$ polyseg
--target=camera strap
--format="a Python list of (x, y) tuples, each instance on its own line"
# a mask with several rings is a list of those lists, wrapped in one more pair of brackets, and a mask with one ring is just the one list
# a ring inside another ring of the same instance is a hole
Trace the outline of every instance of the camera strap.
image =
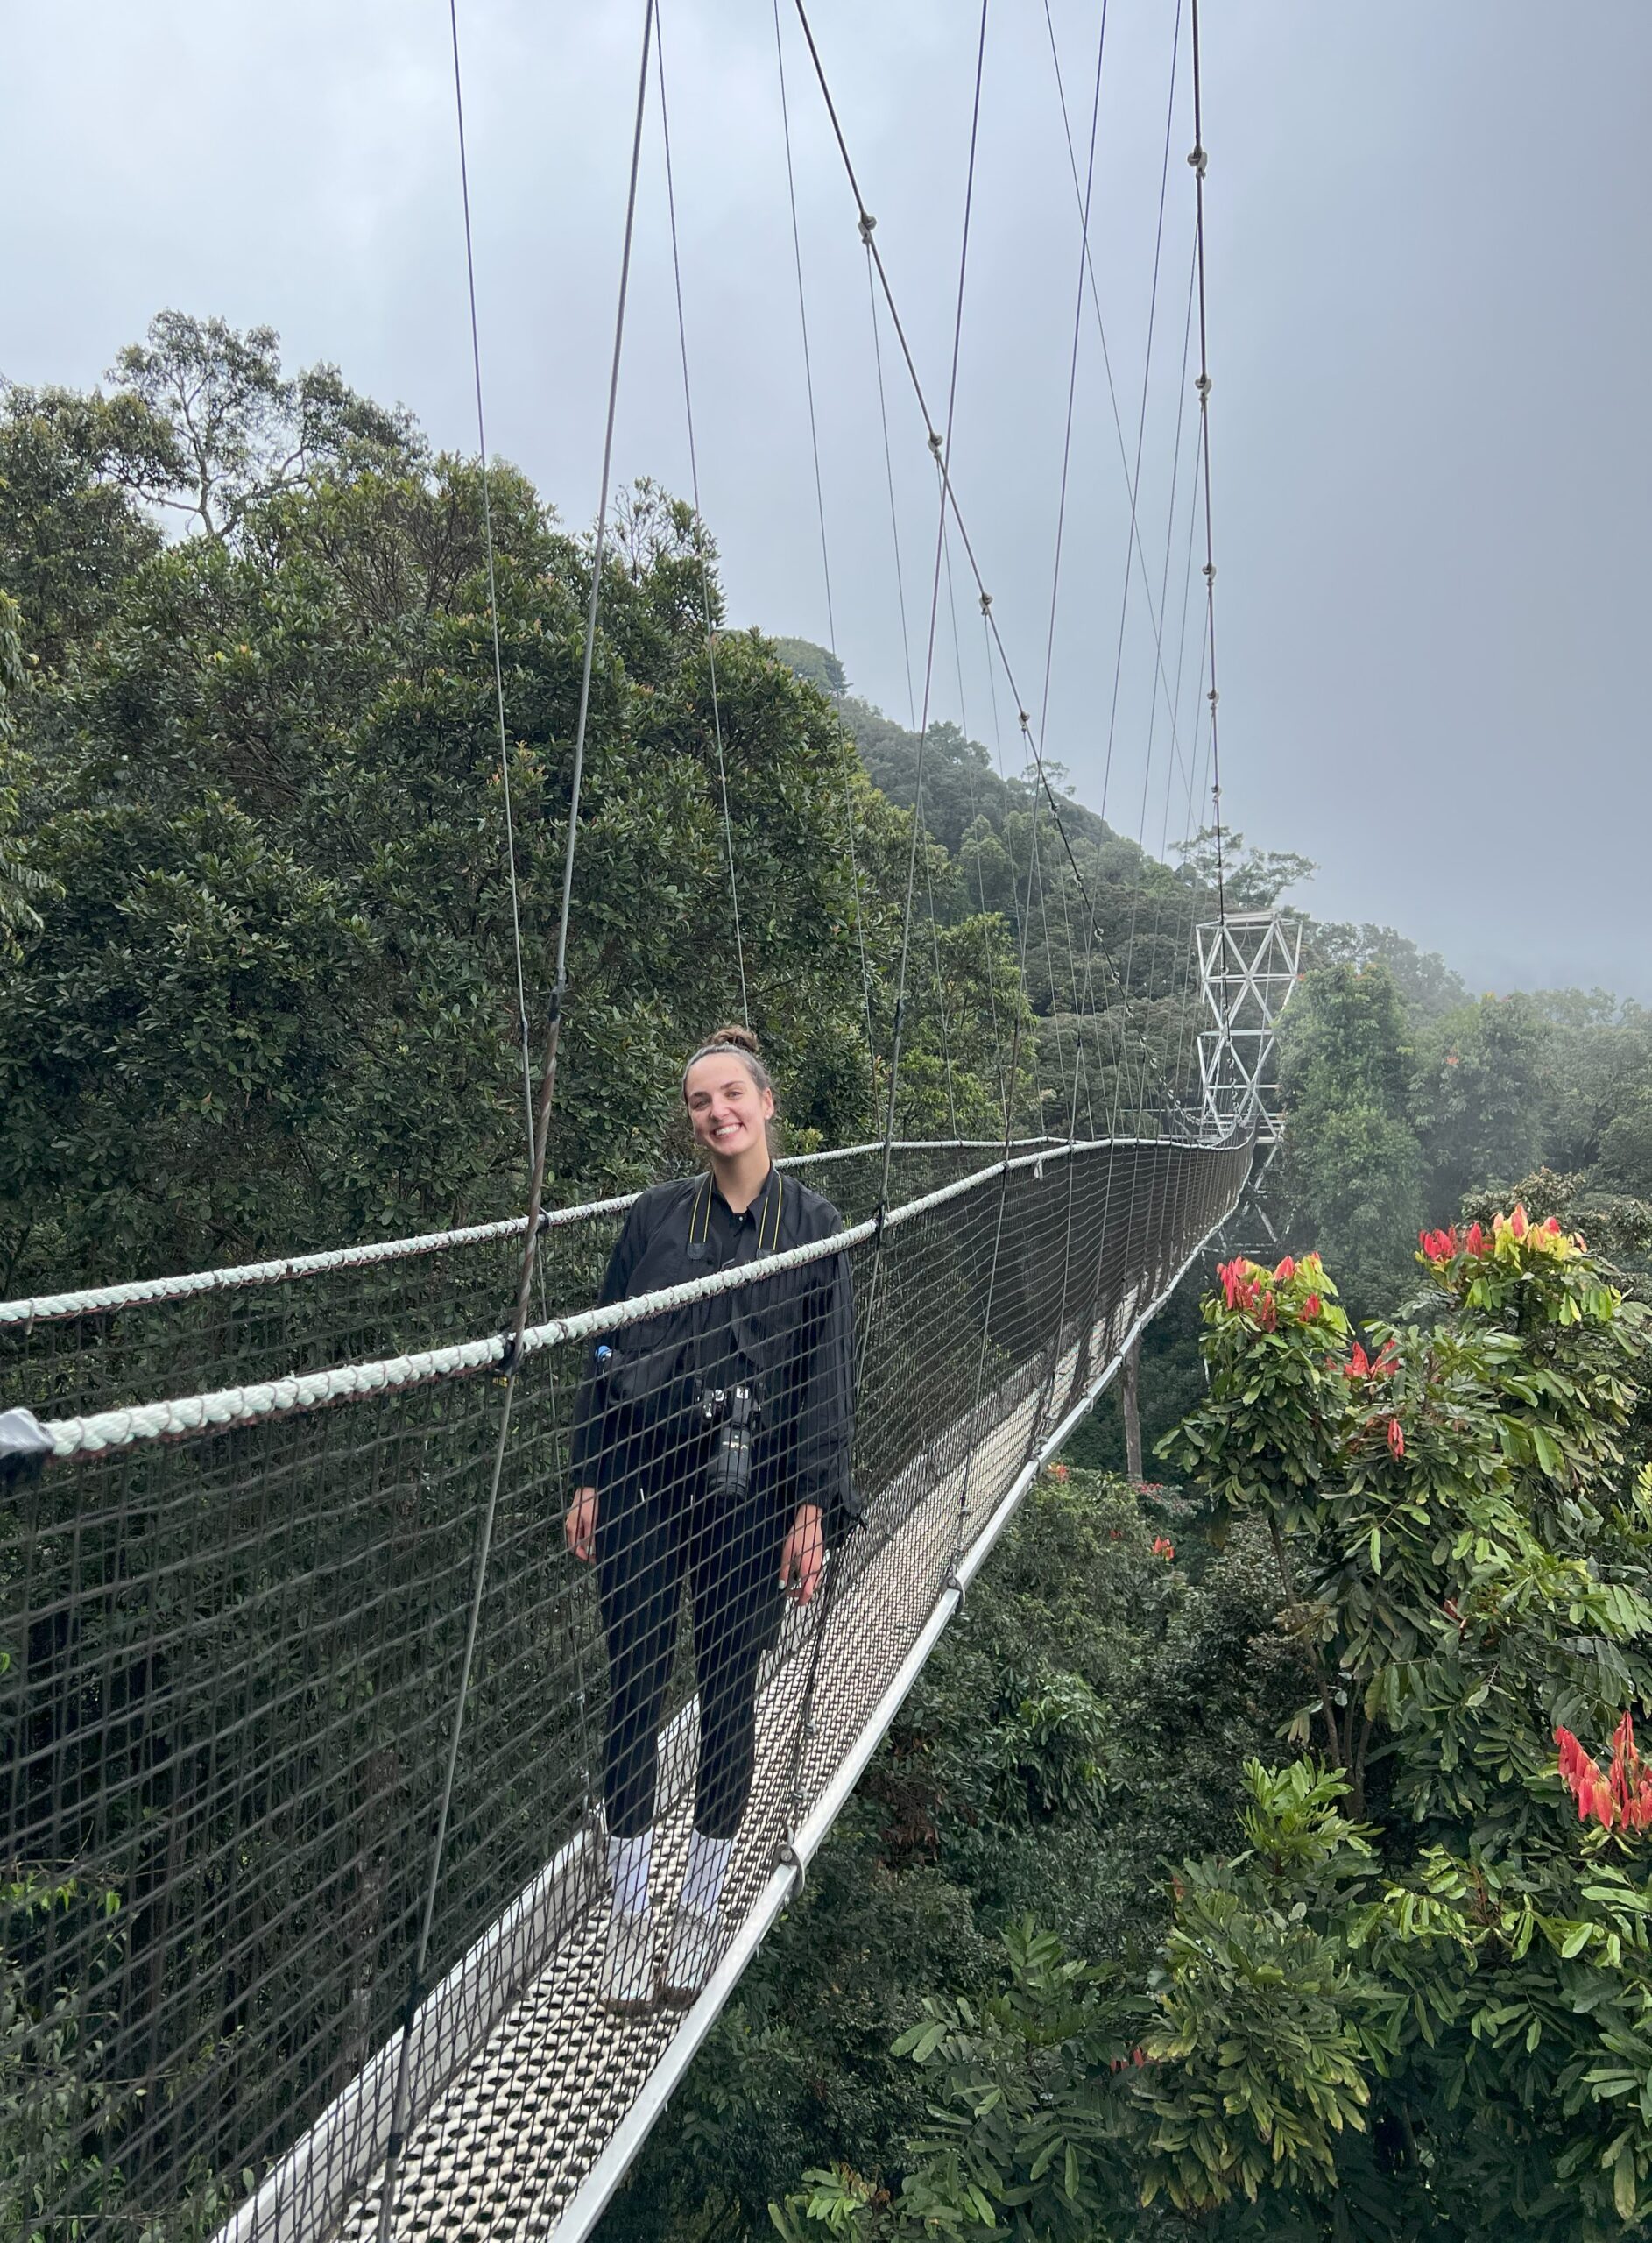
[[(714, 1184), (710, 1174), (702, 1179), (691, 1205), (687, 1253), (691, 1261), (709, 1261), (717, 1270), (767, 1256), (778, 1249), (787, 1179), (778, 1169), (772, 1167), (760, 1196), (763, 1200), (756, 1224), (742, 1223), (731, 1255), (724, 1260), (725, 1240), (720, 1232), (716, 1249), (711, 1245), (711, 1205)], [(692, 1372), (696, 1385), (702, 1385), (705, 1374), (703, 1345), (710, 1304), (701, 1303), (694, 1309), (690, 1353)], [(730, 1332), (733, 1330), (733, 1296), (729, 1297)]]

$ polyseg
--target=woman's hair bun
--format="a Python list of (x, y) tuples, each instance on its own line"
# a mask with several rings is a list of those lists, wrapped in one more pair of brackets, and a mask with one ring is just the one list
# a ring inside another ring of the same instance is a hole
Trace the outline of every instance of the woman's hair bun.
[(706, 1041), (706, 1049), (730, 1046), (741, 1050), (755, 1058), (760, 1057), (760, 1046), (758, 1036), (747, 1026), (736, 1023), (724, 1025), (714, 1030)]

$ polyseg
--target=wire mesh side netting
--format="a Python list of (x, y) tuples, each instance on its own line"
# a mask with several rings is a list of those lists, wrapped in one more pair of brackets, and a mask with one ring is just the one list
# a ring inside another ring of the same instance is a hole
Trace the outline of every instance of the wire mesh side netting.
[[(245, 2239), (373, 2232), (406, 2016), (410, 2133), (390, 2205), (398, 2232), (442, 2226), (456, 2191), (478, 2232), (554, 2216), (581, 2186), (678, 2025), (669, 2007), (617, 2016), (606, 1891), (616, 1842), (653, 1830), (650, 1992), (674, 1970), (683, 1856), (728, 1863), (710, 1914), (729, 1937), (833, 1780), (981, 1530), (1240, 1190), (1250, 1151), (1161, 1143), (1053, 1148), (762, 1264), (580, 1327), (541, 1326), (518, 1369), (490, 1546), (480, 1542), (505, 1389), (497, 1376), (436, 1376), (414, 1387), (201, 1432), (50, 1456), (0, 1485), (0, 2233), (122, 2233), (179, 2243), (232, 2224)], [(780, 1596), (782, 1549), (810, 1570), (808, 1505), (831, 1551), (809, 1603)], [(595, 1562), (569, 1553), (562, 1516), (575, 1483), (596, 1488)], [(731, 1232), (706, 1248), (710, 1270), (775, 1244)], [(759, 1410), (741, 1475), (735, 1392), (745, 1386)], [(413, 1975), (431, 1890), (425, 1966)]]
[[(339, 1362), (427, 1349), (502, 1325), (515, 1291), (522, 1231), (519, 1219), (353, 1249), (88, 1291), (0, 1302), (0, 1409), (21, 1405), (45, 1419), (138, 1405), (159, 1392), (206, 1391), (323, 1369)], [(630, 1196), (554, 1211), (539, 1245), (536, 1298), (548, 1312), (579, 1307), (593, 1295), (631, 1199)], [(854, 1223), (873, 1213), (880, 1189), (881, 1147), (805, 1156), (781, 1164), (817, 1184)], [(912, 1144), (897, 1146), (892, 1165), (892, 1199), (908, 1200), (979, 1166), (992, 1150), (982, 1143)]]

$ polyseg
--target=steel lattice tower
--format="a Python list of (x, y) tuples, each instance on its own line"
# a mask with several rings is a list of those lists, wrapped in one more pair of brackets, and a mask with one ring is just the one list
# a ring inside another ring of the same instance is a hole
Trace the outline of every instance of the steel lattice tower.
[(1283, 1125), (1277, 1061), (1277, 1026), (1300, 979), (1302, 922), (1271, 910), (1235, 914), (1197, 927), (1202, 990), (1211, 1024), (1199, 1032), (1202, 1131), (1218, 1142), (1253, 1123), (1259, 1155), (1242, 1213), (1253, 1213), (1271, 1241), (1274, 1231), (1257, 1198), (1281, 1139)]

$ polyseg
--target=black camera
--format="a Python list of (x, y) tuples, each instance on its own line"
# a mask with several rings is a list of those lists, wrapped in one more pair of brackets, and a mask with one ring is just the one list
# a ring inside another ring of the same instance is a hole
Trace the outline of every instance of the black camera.
[(722, 1502), (739, 1502), (746, 1494), (752, 1475), (753, 1441), (761, 1422), (761, 1407), (752, 1389), (743, 1383), (729, 1387), (709, 1388), (702, 1390), (699, 1404), (701, 1416), (713, 1435), (705, 1471), (705, 1491), (708, 1498)]

